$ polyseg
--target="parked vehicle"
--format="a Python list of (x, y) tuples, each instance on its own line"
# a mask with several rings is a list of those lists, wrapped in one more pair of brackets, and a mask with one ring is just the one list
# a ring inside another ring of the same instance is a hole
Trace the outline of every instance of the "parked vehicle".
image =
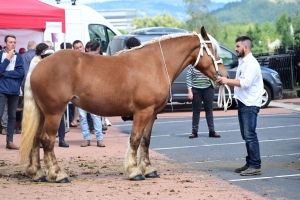
[(144, 28), (133, 30), (135, 31), (130, 32), (131, 35), (162, 35), (178, 33), (188, 33), (189, 31), (182, 29), (177, 28), (159, 27), (147, 27), (149, 28)]
[[(262, 75), (263, 79), (265, 92), (263, 95), (262, 108), (268, 107), (271, 100), (278, 99), (282, 99), (282, 84), (278, 73), (275, 71), (266, 67), (261, 66)], [(108, 46), (107, 53), (108, 55), (112, 55), (121, 50), (126, 49), (125, 43), (127, 39), (133, 36), (139, 39), (143, 43), (149, 41), (155, 37), (159, 37), (166, 34), (159, 33), (161, 34), (141, 34), (133, 35), (131, 34), (127, 35), (115, 36)], [(187, 69), (186, 67), (178, 77), (177, 77), (172, 85), (172, 102), (185, 103), (190, 101), (188, 98), (186, 82), (186, 75)], [(220, 57), (221, 57), (230, 77), (234, 79), (237, 70), (238, 62), (238, 58), (236, 55), (236, 53), (220, 43), (221, 52), (220, 50)], [(216, 88), (215, 93), (215, 102), (218, 97), (218, 92), (219, 88)], [(231, 88), (231, 92), (233, 95), (233, 87), (229, 87)], [(234, 100), (233, 102), (233, 107), (236, 105)], [(134, 31), (134, 33), (139, 33), (139, 31)], [(228, 94), (225, 95), (228, 97)]]
[[(65, 9), (65, 16), (66, 30), (65, 41), (71, 43), (75, 40), (81, 40), (84, 45), (91, 40), (96, 40), (100, 42), (103, 52), (106, 52), (109, 43), (115, 35), (121, 35), (121, 33), (109, 22), (100, 14), (91, 8), (87, 6), (83, 5), (73, 5), (67, 4), (61, 3), (63, 4), (54, 4), (54, 6)], [(64, 42), (64, 38), (63, 34), (58, 34), (58, 41), (56, 44), (56, 49), (59, 49), (59, 45)], [(48, 40), (52, 41), (52, 35), (46, 29), (44, 36), (44, 40)]]

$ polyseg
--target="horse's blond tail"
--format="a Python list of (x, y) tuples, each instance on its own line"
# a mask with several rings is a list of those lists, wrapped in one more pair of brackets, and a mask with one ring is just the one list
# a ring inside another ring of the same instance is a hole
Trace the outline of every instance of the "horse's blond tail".
[(23, 110), (22, 129), (22, 136), (20, 150), (19, 155), (20, 153), (20, 161), (21, 163), (25, 163), (29, 158), (30, 153), (32, 148), (35, 136), (37, 132), (38, 126), (40, 122), (40, 111), (38, 106), (33, 96), (32, 90), (31, 89), (30, 80), (31, 72), (28, 72), (26, 79), (24, 93), (24, 106)]

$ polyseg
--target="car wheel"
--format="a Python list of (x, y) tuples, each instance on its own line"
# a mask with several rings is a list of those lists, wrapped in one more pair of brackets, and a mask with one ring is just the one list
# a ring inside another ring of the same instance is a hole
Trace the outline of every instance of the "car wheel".
[(262, 101), (261, 108), (265, 108), (268, 107), (269, 104), (271, 100), (271, 94), (270, 89), (266, 86), (264, 86), (264, 92), (262, 96)]

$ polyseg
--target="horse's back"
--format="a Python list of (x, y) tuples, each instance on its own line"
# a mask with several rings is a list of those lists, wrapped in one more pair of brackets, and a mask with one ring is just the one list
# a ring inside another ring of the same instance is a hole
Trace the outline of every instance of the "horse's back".
[[(42, 60), (36, 67), (32, 74), (31, 81), (33, 89), (39, 93), (40, 102), (45, 99), (50, 102), (59, 101), (67, 102), (72, 101), (74, 104), (87, 110), (96, 110), (100, 112), (104, 115), (124, 115), (127, 113), (133, 113), (133, 109), (141, 109), (157, 102), (165, 94), (161, 104), (163, 104), (167, 98), (167, 88), (162, 87), (162, 82), (158, 75), (164, 72), (163, 68), (158, 70), (154, 68), (150, 61), (144, 60), (138, 59), (138, 53), (134, 52), (126, 55), (118, 56), (105, 56), (93, 55), (72, 50), (61, 50)], [(112, 109), (116, 110), (117, 107), (120, 111), (114, 111), (114, 114), (110, 114)], [(162, 80), (167, 83), (166, 76)], [(98, 105), (96, 109), (94, 105)]]

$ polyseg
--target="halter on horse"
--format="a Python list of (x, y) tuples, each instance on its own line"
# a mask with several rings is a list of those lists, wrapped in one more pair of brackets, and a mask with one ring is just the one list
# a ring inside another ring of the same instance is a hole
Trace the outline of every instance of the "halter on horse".
[[(219, 48), (217, 43), (213, 38), (208, 36), (203, 28), (198, 36), (191, 34), (162, 36), (159, 40), (145, 45), (118, 56), (102, 56), (88, 54), (71, 50), (62, 50), (57, 52), (41, 61), (32, 72), (28, 73), (25, 86), (24, 109), (22, 128), (22, 140), (20, 149), (21, 161), (24, 162), (30, 159), (26, 170), (27, 174), (33, 176), (34, 181), (69, 182), (68, 175), (61, 170), (56, 160), (54, 152), (55, 137), (57, 132), (60, 120), (69, 101), (87, 111), (102, 116), (119, 116), (134, 115), (133, 125), (125, 158), (125, 170), (130, 180), (143, 180), (148, 177), (159, 177), (156, 168), (152, 166), (149, 157), (149, 149), (152, 127), (157, 114), (167, 103), (171, 84), (187, 65), (192, 64), (200, 71), (213, 80), (219, 75), (227, 76), (227, 72), (223, 64), (214, 58), (219, 58), (217, 49)], [(47, 170), (46, 175), (41, 168), (39, 143), (43, 144), (45, 166)], [(201, 42), (199, 46), (199, 37)]]

